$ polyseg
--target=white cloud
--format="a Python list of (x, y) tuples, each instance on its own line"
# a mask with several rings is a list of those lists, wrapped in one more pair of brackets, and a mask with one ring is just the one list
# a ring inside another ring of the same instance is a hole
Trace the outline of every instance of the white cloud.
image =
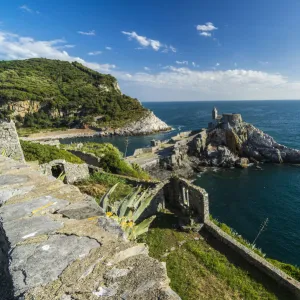
[(88, 32), (83, 31), (79, 31), (76, 33), (83, 35), (91, 36), (95, 36), (96, 35), (96, 31), (94, 30), (90, 30), (92, 31), (86, 31)]
[(89, 52), (88, 55), (92, 56), (99, 55), (103, 52), (99, 51), (92, 51), (94, 52)]
[(296, 82), (290, 81), (285, 77), (277, 73), (270, 73), (253, 70), (247, 70), (237, 69), (221, 71), (204, 71), (192, 70), (186, 67), (165, 66), (161, 72), (157, 73), (132, 73), (129, 77), (120, 71), (113, 74), (124, 82), (125, 92), (127, 87), (130, 88), (131, 93), (136, 90), (135, 98), (142, 96), (140, 100), (150, 100), (154, 98), (158, 98), (164, 100), (212, 100), (216, 99), (223, 100), (267, 99), (299, 99), (300, 91), (300, 82)]
[(18, 7), (25, 12), (31, 13), (35, 13), (38, 14), (41, 12), (37, 11), (36, 11), (30, 8), (26, 5), (21, 5), (23, 6)]
[(197, 27), (196, 27), (198, 31), (213, 31), (219, 29), (212, 24), (214, 23), (208, 22), (204, 25), (197, 25)]
[(150, 71), (151, 69), (148, 67), (144, 67), (145, 72), (146, 71)]
[(108, 50), (112, 50), (112, 48), (108, 46), (106, 46), (105, 49)]
[(167, 53), (170, 51), (172, 52), (176, 52), (177, 51), (174, 47), (170, 45), (170, 46), (162, 44), (160, 41), (151, 39), (144, 36), (142, 36), (138, 35), (135, 31), (130, 32), (124, 31), (122, 31), (123, 34), (128, 36), (128, 39), (131, 40), (136, 40), (142, 47), (135, 48), (141, 51), (141, 49), (149, 47), (156, 51), (160, 50), (161, 48), (163, 49), (162, 52)]
[(198, 65), (194, 62), (192, 62), (192, 66), (195, 67), (199, 67), (199, 65)]
[(176, 61), (175, 60), (176, 64), (183, 65), (188, 65), (188, 61)]
[(33, 12), (32, 9), (31, 9), (27, 6), (25, 5), (23, 5), (19, 7), (21, 10), (31, 13)]
[(55, 47), (58, 49), (64, 49), (69, 48), (67, 49), (73, 48), (76, 46), (71, 44), (67, 44), (65, 45)]
[(217, 67), (220, 66), (220, 63), (217, 62), (215, 66)]
[(207, 32), (201, 32), (200, 35), (203, 36), (207, 37), (211, 37), (211, 33)]
[(209, 22), (205, 23), (207, 24), (201, 25), (197, 25), (196, 27), (197, 31), (199, 31), (201, 36), (210, 37), (212, 36), (212, 33), (211, 32), (218, 29), (218, 28), (213, 25), (213, 23)]
[(101, 72), (109, 72), (117, 66), (110, 64), (101, 64), (92, 62), (88, 62), (84, 60), (79, 57), (75, 57), (70, 55), (64, 50), (63, 50), (65, 41), (61, 39), (52, 40), (48, 41), (39, 41), (34, 39), (30, 37), (24, 37), (14, 34), (2, 31), (0, 31), (0, 59), (5, 60), (23, 59), (36, 58), (40, 57), (45, 58), (62, 60), (71, 62), (76, 61), (83, 64), (88, 67)]

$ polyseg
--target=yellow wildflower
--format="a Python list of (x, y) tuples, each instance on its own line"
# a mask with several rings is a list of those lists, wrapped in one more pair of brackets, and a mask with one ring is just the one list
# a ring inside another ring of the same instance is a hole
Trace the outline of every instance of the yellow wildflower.
[(131, 228), (134, 226), (134, 222), (133, 221), (129, 221), (131, 222), (128, 222), (127, 226)]
[(114, 214), (112, 212), (106, 212), (106, 216), (110, 217)]

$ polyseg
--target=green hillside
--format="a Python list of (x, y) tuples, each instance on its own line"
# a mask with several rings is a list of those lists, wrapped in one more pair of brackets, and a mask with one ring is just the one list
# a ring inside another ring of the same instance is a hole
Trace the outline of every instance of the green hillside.
[(116, 126), (123, 125), (131, 121), (138, 119), (144, 115), (146, 111), (142, 106), (137, 99), (122, 95), (118, 87), (116, 79), (110, 75), (101, 74), (84, 66), (76, 61), (71, 63), (63, 61), (38, 58), (34, 59), (10, 61), (0, 61), (0, 118), (11, 118), (16, 121), (18, 127), (33, 127), (38, 128), (61, 127), (72, 127), (91, 123), (95, 126)]

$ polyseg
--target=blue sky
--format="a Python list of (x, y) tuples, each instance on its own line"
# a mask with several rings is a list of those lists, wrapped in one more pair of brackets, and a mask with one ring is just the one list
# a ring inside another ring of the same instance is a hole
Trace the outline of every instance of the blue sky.
[(249, 1), (233, 0), (212, 0), (208, 1), (190, 0), (182, 1), (174, 0), (154, 1), (117, 0), (103, 1), (89, 0), (39, 1), (29, 0), (27, 1), (3, 1), (0, 5), (0, 59), (24, 59), (34, 57), (46, 57), (71, 61), (76, 60), (100, 72), (109, 73), (117, 77), (123, 92), (144, 101), (201, 100), (300, 99), (300, 17), (300, 0), (253, 0)]

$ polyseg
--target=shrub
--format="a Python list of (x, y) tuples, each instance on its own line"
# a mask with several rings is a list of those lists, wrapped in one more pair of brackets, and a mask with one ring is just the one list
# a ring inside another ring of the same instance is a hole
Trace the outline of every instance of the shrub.
[(110, 198), (115, 189), (117, 188), (118, 184), (116, 184), (104, 195), (100, 201), (100, 205), (106, 213), (107, 216), (113, 219), (118, 222), (125, 233), (128, 239), (134, 240), (140, 235), (144, 233), (148, 232), (150, 225), (156, 216), (152, 216), (148, 218), (141, 221), (140, 218), (145, 210), (150, 204), (154, 196), (147, 190), (141, 192), (141, 187), (137, 188), (133, 192), (122, 199), (119, 199), (119, 201), (112, 202)]
[[(84, 143), (80, 150), (81, 151), (93, 154), (100, 158), (100, 166), (104, 171), (133, 177), (146, 180), (150, 179), (149, 174), (136, 165), (132, 166), (124, 160), (123, 161), (123, 156), (121, 152), (115, 147), (109, 143)], [(76, 145), (62, 145), (63, 149), (78, 150)]]
[(39, 161), (40, 164), (47, 163), (53, 160), (59, 159), (63, 159), (67, 161), (67, 162), (79, 164), (84, 162), (80, 159), (80, 158), (69, 152), (68, 151), (59, 149), (54, 146), (46, 145), (41, 145), (41, 144), (24, 141), (21, 140), (21, 145), (25, 158), (26, 161)]

